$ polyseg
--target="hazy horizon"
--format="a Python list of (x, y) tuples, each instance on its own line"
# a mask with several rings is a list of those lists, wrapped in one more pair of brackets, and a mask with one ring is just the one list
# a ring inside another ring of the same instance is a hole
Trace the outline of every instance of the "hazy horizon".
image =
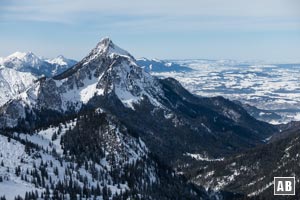
[(243, 61), (256, 60), (276, 63), (280, 62), (293, 63), (300, 62), (300, 11), (300, 3), (296, 0), (262, 0), (246, 1), (230, 0), (225, 2), (220, 0), (206, 0), (202, 1), (190, 0), (184, 2), (178, 1), (145, 1), (131, 0), (126, 2), (117, 0), (107, 1), (91, 0), (87, 1), (79, 0), (75, 1), (67, 0), (62, 1), (54, 0), (39, 1), (35, 0), (26, 0), (22, 1), (12, 0), (5, 0), (0, 2), (0, 23), (2, 27), (0, 41), (0, 56), (4, 57), (16, 51), (25, 52), (31, 51), (39, 56), (48, 57), (54, 57), (61, 55), (78, 60), (82, 59), (103, 37), (110, 37), (115, 44), (127, 50), (137, 58), (142, 57), (164, 59), (230, 59)]

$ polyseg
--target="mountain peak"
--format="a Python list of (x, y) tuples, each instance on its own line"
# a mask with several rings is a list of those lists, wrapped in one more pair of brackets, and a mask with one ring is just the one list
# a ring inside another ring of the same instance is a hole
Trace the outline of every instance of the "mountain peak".
[(30, 51), (31, 52), (27, 52), (25, 55), (26, 58), (30, 58), (41, 59), (39, 57), (34, 54), (34, 53)]
[(102, 38), (95, 48), (92, 51), (88, 57), (90, 58), (89, 60), (99, 56), (102, 55), (113, 58), (113, 57), (118, 56), (122, 56), (134, 58), (125, 50), (124, 50), (113, 43), (111, 39), (107, 37), (103, 38)]
[(108, 46), (114, 43), (112, 41), (109, 37), (105, 37), (103, 38), (102, 38), (98, 44), (101, 44), (105, 46)]
[(59, 55), (55, 58), (63, 59), (67, 59), (62, 55)]
[[(127, 107), (134, 109), (133, 104), (139, 104), (146, 96), (152, 105), (160, 105), (160, 103), (156, 101), (154, 96), (158, 96), (162, 94), (161, 88), (157, 79), (144, 71), (136, 62), (133, 56), (113, 43), (110, 38), (103, 38), (96, 46), (85, 58), (76, 65), (63, 73), (52, 78), (62, 82), (58, 85), (66, 84), (64, 85), (70, 84), (65, 88), (77, 88), (71, 92), (72, 97), (70, 101), (70, 92), (62, 95), (62, 102), (70, 102), (79, 106), (75, 108), (80, 110), (81, 103), (86, 103), (95, 96), (104, 96), (108, 94), (114, 95)], [(68, 103), (60, 108), (64, 111), (68, 109)], [(72, 98), (74, 93), (76, 97)], [(63, 89), (67, 91), (69, 89)]]
[(98, 51), (96, 52), (102, 52), (100, 53), (104, 52), (103, 53), (107, 51), (111, 48), (112, 49), (114, 49), (114, 45), (115, 46), (111, 39), (107, 37), (106, 38), (102, 38), (98, 44), (97, 45), (95, 49)]

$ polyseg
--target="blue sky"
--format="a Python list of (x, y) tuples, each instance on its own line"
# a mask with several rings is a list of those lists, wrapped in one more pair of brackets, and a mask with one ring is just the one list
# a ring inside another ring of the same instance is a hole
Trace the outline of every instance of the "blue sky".
[(300, 62), (300, 0), (187, 0), (183, 1), (177, 0), (154, 0), (150, 1), (142, 0), (41, 0), (0, 0), (0, 56), (6, 56), (16, 51), (31, 51), (40, 56), (53, 57), (60, 54), (79, 60), (90, 51), (102, 37), (110, 37), (116, 44), (132, 53), (135, 57), (164, 58), (172, 59), (195, 58), (251, 60), (261, 60), (273, 62)]

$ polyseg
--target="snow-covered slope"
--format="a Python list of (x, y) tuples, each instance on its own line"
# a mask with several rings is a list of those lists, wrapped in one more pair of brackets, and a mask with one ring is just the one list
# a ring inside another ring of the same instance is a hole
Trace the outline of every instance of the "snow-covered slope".
[(75, 64), (76, 64), (76, 61), (69, 59), (67, 59), (62, 56), (58, 56), (57, 58), (51, 59), (44, 59), (37, 56), (34, 53), (30, 52), (25, 53), (21, 52), (16, 52), (4, 58), (0, 59), (0, 65), (17, 70), (18, 71), (25, 72), (29, 72), (31, 73), (39, 76), (44, 75), (48, 77), (55, 75), (64, 71)]
[(0, 68), (0, 106), (1, 106), (8, 101), (13, 98), (17, 95), (26, 90), (29, 86), (33, 84), (34, 80), (36, 80), (36, 77), (30, 73), (25, 72), (21, 72), (2, 66)]
[[(47, 195), (47, 188), (51, 188), (50, 192), (52, 197), (54, 190), (58, 191), (60, 183), (69, 184), (71, 182), (81, 188), (86, 187), (90, 194), (99, 198), (103, 196), (102, 192), (106, 189), (110, 191), (109, 196), (115, 196), (131, 189), (125, 178), (123, 183), (115, 179), (116, 173), (126, 173), (126, 167), (145, 160), (148, 156), (148, 150), (144, 143), (129, 136), (124, 134), (113, 121), (108, 121), (107, 127), (101, 132), (102, 136), (102, 147), (103, 155), (99, 154), (99, 161), (86, 159), (83, 164), (71, 159), (72, 153), (66, 149), (69, 144), (66, 144), (72, 136), (71, 130), (76, 127), (77, 119), (74, 120), (54, 126), (49, 127), (42, 130), (36, 130), (33, 135), (29, 135), (22, 133), (14, 133), (14, 140), (0, 134), (0, 194), (10, 200), (14, 199), (17, 195), (24, 197), (26, 192), (37, 191), (38, 195)], [(147, 170), (140, 178), (149, 184), (153, 184), (157, 181), (158, 177), (155, 171), (154, 162), (143, 170)], [(69, 199), (73, 199), (72, 193), (68, 192)], [(98, 188), (101, 192), (92, 192)], [(69, 185), (69, 192), (73, 185)], [(74, 191), (79, 190), (74, 187)], [(64, 143), (61, 139), (64, 138)]]

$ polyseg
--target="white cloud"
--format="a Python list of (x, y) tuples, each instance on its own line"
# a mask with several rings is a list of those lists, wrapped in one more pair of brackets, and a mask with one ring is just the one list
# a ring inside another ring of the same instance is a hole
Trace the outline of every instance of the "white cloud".
[(215, 0), (187, 0), (183, 1), (177, 0), (154, 0), (150, 1), (146, 0), (110, 0), (108, 1), (98, 0), (37, 0), (12, 0), (10, 5), (5, 5), (3, 9), (5, 13), (10, 14), (10, 16), (22, 14), (22, 18), (28, 16), (28, 20), (42, 18), (51, 20), (51, 18), (56, 21), (58, 17), (71, 21), (80, 18), (81, 14), (86, 13), (92, 13), (96, 15), (126, 15), (133, 16), (138, 15), (151, 16), (155, 15), (164, 16), (182, 17), (189, 16), (199, 17), (208, 16), (246, 17), (279, 17), (299, 20), (300, 16), (300, 4), (298, 0)]

